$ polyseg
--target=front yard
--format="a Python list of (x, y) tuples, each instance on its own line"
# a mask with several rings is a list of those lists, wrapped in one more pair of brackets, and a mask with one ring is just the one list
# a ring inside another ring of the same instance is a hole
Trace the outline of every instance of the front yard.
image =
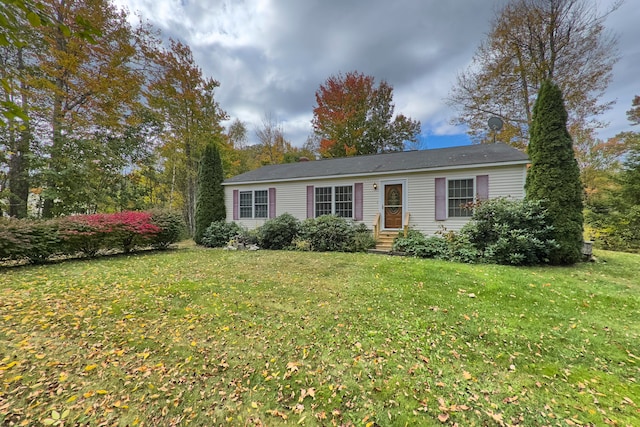
[(177, 250), (0, 270), (0, 424), (5, 425), (314, 425), (394, 426), (417, 425), (639, 425), (640, 419), (640, 256), (597, 251), (598, 262), (570, 268), (517, 268), (489, 265), (468, 265), (428, 260), (360, 254), (264, 251), (234, 252), (189, 247)]

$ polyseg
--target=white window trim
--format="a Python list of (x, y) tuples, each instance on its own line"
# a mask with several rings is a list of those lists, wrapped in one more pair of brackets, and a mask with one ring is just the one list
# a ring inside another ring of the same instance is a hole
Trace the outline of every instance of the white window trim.
[(466, 176), (468, 177), (450, 178), (446, 178), (446, 204), (447, 218), (456, 219), (466, 219), (470, 218), (473, 214), (473, 210), (469, 211), (469, 215), (463, 216), (451, 216), (450, 213), (449, 203), (450, 199), (449, 192), (449, 185), (450, 181), (472, 180), (473, 186), (472, 198), (474, 202), (476, 199), (475, 195), (477, 194), (477, 185), (475, 176)]
[[(269, 189), (256, 189), (254, 190), (240, 190), (238, 197), (238, 216), (240, 220), (251, 219), (267, 219), (269, 215)], [(266, 215), (263, 217), (256, 217), (256, 192), (266, 192), (267, 196), (267, 201), (266, 205), (267, 209)], [(248, 207), (241, 204), (242, 200), (242, 193), (251, 193), (251, 216), (242, 216), (242, 208)]]
[(314, 186), (314, 203), (313, 208), (314, 218), (318, 218), (317, 211), (317, 198), (316, 189), (321, 188), (331, 188), (331, 215), (336, 215), (336, 187), (351, 187), (351, 211), (352, 215), (349, 217), (341, 217), (344, 218), (349, 218), (353, 219), (355, 212), (355, 184), (346, 184), (344, 185), (320, 185)]

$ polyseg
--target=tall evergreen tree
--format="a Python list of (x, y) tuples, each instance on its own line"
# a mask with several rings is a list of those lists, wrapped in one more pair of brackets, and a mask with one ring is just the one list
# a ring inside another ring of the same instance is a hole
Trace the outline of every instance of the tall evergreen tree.
[(224, 190), (221, 184), (224, 176), (219, 150), (215, 144), (211, 143), (206, 146), (199, 166), (197, 191), (196, 198), (195, 221), (195, 230), (194, 239), (196, 243), (200, 244), (205, 230), (213, 221), (225, 220), (226, 214), (224, 199)]
[(542, 84), (534, 107), (528, 152), (532, 162), (526, 181), (527, 198), (534, 200), (542, 200), (549, 213), (554, 229), (555, 240), (560, 246), (550, 254), (550, 263), (558, 265), (571, 264), (580, 260), (583, 237), (583, 215), (582, 188), (580, 180), (580, 171), (574, 155), (572, 140), (567, 130), (567, 115), (561, 91), (557, 85), (549, 80), (545, 80)]

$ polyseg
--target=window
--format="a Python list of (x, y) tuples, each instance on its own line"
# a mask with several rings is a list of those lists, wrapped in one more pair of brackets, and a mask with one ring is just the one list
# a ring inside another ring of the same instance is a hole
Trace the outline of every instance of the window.
[(315, 216), (318, 217), (323, 215), (332, 214), (332, 187), (315, 187)]
[(468, 206), (474, 202), (474, 179), (462, 179), (458, 180), (448, 180), (448, 217), (468, 217), (472, 215), (472, 210)]
[(253, 191), (241, 191), (240, 194), (239, 206), (240, 210), (240, 218), (253, 218)]
[(331, 214), (346, 218), (353, 218), (353, 186), (337, 186), (335, 187), (315, 187), (315, 217)]
[(240, 218), (268, 218), (268, 190), (257, 190), (255, 191), (241, 191), (239, 194), (239, 213)]
[(254, 201), (254, 218), (268, 218), (268, 190), (260, 190), (255, 192)]
[(340, 217), (349, 218), (353, 217), (353, 186), (340, 186), (335, 188), (335, 214)]

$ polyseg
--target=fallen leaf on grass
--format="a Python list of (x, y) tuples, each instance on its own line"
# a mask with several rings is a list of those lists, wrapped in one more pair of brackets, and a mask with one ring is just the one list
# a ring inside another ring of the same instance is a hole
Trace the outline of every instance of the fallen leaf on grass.
[(503, 419), (503, 415), (498, 413), (495, 413), (491, 411), (486, 411), (485, 413), (489, 416), (497, 423), (501, 426), (504, 426), (505, 424)]
[(288, 419), (288, 417), (286, 414), (275, 409), (273, 410), (268, 410), (267, 413), (275, 417), (279, 417), (283, 419), (284, 420)]
[(503, 398), (503, 403), (508, 403), (506, 404), (513, 403), (517, 403), (519, 396), (511, 396), (513, 397), (508, 397), (504, 399)]

